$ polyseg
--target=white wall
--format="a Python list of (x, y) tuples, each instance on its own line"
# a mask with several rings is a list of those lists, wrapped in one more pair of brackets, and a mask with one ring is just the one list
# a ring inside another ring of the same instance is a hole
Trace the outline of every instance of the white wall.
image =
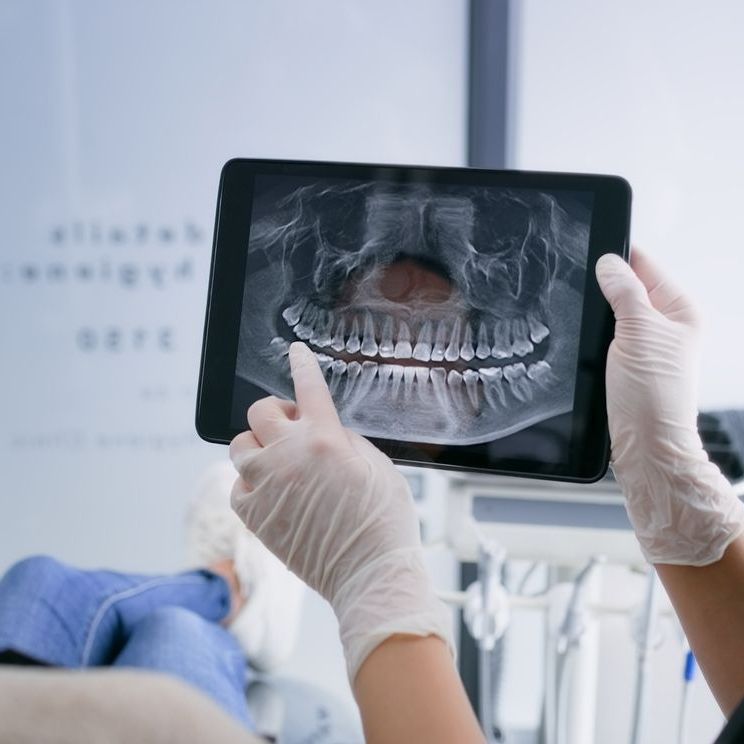
[[(47, 551), (73, 561), (154, 570), (180, 564), (180, 519), (186, 493), (204, 463), (224, 453), (198, 441), (194, 432), (193, 413), (217, 182), (222, 162), (236, 155), (462, 164), (465, 142), (465, 1), (351, 2), (344, 0), (222, 0), (218, 2), (120, 2), (40, 0), (0, 5), (0, 99), (4, 104), (0, 127), (0, 325), (3, 355), (0, 411), (0, 567), (30, 551)], [(125, 286), (116, 278), (120, 270), (141, 272), (136, 286)], [(112, 329), (123, 331), (118, 350), (103, 350)], [(68, 275), (65, 281), (48, 277), (59, 265)], [(98, 344), (95, 350), (81, 351), (79, 338)], [(171, 240), (152, 239), (160, 230), (172, 230)], [(167, 330), (170, 350), (163, 350), (159, 336)], [(82, 265), (93, 278), (76, 276)], [(140, 225), (149, 234), (139, 243)]]
[[(200, 443), (194, 432), (193, 416), (217, 185), (221, 165), (234, 155), (462, 165), (465, 150), (466, 0), (355, 0), (160, 0), (38, 0), (0, 3), (0, 344), (0, 570), (22, 556), (42, 551), (83, 566), (99, 565), (139, 571), (171, 570), (183, 565), (182, 514), (196, 478), (207, 462), (226, 456), (223, 448)], [(300, 652), (290, 669), (341, 690), (346, 683), (331, 613), (321, 601), (309, 598)]]
[[(735, 1), (706, 3), (672, 0), (614, 2), (523, 0), (514, 3), (513, 105), (510, 126), (510, 163), (512, 167), (615, 173), (625, 176), (634, 188), (633, 241), (653, 255), (664, 268), (698, 300), (706, 319), (700, 404), (704, 407), (744, 407), (742, 332), (744, 320), (741, 286), (744, 273), (739, 217), (744, 199), (744, 144), (744, 100), (742, 96), (744, 5)], [(627, 624), (617, 621), (603, 623), (596, 741), (611, 744), (627, 742), (634, 665)], [(675, 722), (680, 697), (681, 661), (678, 643), (669, 636), (653, 660), (647, 742), (676, 740)], [(691, 693), (687, 742), (712, 741), (723, 720), (705, 684), (698, 678)], [(621, 572), (609, 572), (605, 589), (617, 597), (639, 597), (639, 585)]]
[(699, 302), (706, 319), (701, 404), (705, 407), (744, 407), (742, 332), (744, 309), (741, 292), (744, 242), (739, 221), (744, 195), (744, 148), (741, 137), (744, 127), (744, 100), (742, 96), (744, 4), (731, 0), (702, 3), (695, 0), (629, 0), (625, 2), (523, 0), (516, 2), (514, 100), (511, 128), (511, 164), (515, 167), (617, 173), (628, 178), (634, 190), (633, 240), (654, 256)]

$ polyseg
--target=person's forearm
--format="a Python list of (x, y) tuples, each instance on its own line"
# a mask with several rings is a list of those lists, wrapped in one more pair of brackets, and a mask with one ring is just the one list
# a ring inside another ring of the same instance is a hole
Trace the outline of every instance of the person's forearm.
[(354, 682), (355, 695), (361, 711), (366, 741), (370, 744), (390, 744), (402, 742), (426, 742), (430, 744), (449, 744), (454, 741), (463, 744), (482, 744), (484, 739), (446, 645), (442, 640), (434, 636), (424, 638), (400, 635), (391, 637), (377, 647), (362, 664)]
[(656, 568), (679, 617), (693, 651), (721, 709), (728, 717), (744, 697), (744, 535), (731, 542), (720, 561), (703, 567), (657, 564)]

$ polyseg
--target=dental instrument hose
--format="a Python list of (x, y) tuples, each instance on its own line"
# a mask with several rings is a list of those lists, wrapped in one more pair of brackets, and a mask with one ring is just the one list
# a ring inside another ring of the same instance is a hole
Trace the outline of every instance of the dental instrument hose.
[(640, 744), (645, 715), (646, 701), (646, 681), (648, 665), (648, 658), (650, 653), (658, 606), (658, 578), (655, 570), (650, 568), (647, 580), (647, 586), (642, 615), (641, 628), (636, 640), (638, 652), (635, 691), (630, 744)]
[[(505, 633), (498, 637), (493, 648), (490, 652), (482, 653), (479, 659), (479, 670), (482, 674), (485, 668), (488, 673), (488, 681), (491, 722), (490, 733), (494, 742), (499, 743), (504, 742), (504, 732), (499, 720), (499, 704), (501, 696), (504, 670), (506, 637)], [(508, 587), (508, 564), (503, 562), (501, 572), (501, 586)], [(479, 679), (479, 686), (483, 680)]]
[(495, 640), (491, 636), (491, 619), (488, 615), (488, 609), (491, 605), (493, 572), (497, 570), (495, 555), (488, 547), (481, 543), (479, 550), (478, 579), (480, 583), (484, 621), (487, 625), (481, 637), (478, 641), (479, 653), (479, 711), (480, 721), (488, 744), (494, 743), (494, 719), (492, 694), (491, 655)]
[(685, 654), (685, 658), (683, 676), (683, 681), (680, 706), (679, 710), (677, 738), (678, 744), (684, 744), (685, 724), (689, 690), (690, 684), (694, 678), (696, 667), (696, 661), (693, 652), (688, 648)]
[(604, 556), (593, 556), (574, 579), (572, 592), (558, 636), (556, 645), (554, 665), (550, 679), (552, 683), (552, 699), (550, 699), (552, 710), (546, 720), (549, 740), (558, 744), (571, 744), (568, 740), (568, 709), (570, 684), (577, 651), (586, 630), (585, 613), (585, 597), (589, 580), (597, 565), (604, 562)]
[[(480, 595), (480, 603), (479, 622), (473, 622), (475, 617), (470, 618), (469, 629), (478, 642), (479, 654), (479, 698), (478, 702), (480, 722), (488, 744), (496, 744), (503, 740), (501, 731), (495, 726), (493, 671), (494, 659), (492, 653), (503, 633), (507, 622), (503, 614), (505, 609), (506, 595), (500, 582), (504, 561), (504, 551), (490, 541), (482, 539), (479, 547), (477, 588)], [(502, 659), (498, 659), (498, 663), (502, 664)], [(498, 616), (500, 608), (502, 616)]]
[(556, 734), (555, 738), (556, 744), (571, 744), (568, 740), (568, 693), (572, 676), (577, 646), (573, 645), (568, 647), (558, 665), (557, 699)]
[(503, 741), (501, 731), (495, 726), (493, 678), (493, 667), (494, 661), (491, 650), (479, 647), (479, 714), (481, 718), (481, 725), (486, 736), (487, 744), (497, 744)]

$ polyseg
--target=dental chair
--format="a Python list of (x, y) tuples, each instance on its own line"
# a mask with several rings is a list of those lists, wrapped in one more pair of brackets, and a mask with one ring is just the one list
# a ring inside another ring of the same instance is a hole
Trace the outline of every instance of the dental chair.
[(349, 705), (309, 683), (288, 677), (267, 675), (253, 680), (247, 690), (248, 707), (258, 730), (267, 740), (283, 744), (363, 744), (363, 736), (358, 716), (349, 709)]
[(315, 744), (352, 744), (362, 741), (358, 723), (343, 704), (310, 685), (296, 680), (277, 678), (257, 679), (248, 688), (248, 704), (261, 736), (252, 735), (201, 692), (170, 676), (138, 670), (101, 669), (80, 671), (32, 667), (0, 666), (0, 744), (260, 744), (269, 741), (279, 744), (298, 744), (311, 741)]

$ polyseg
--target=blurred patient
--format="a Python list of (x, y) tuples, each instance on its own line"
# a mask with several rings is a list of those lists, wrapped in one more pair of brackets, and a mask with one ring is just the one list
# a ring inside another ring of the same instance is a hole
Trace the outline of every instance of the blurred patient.
[(139, 668), (171, 674), (204, 692), (250, 730), (254, 729), (246, 703), (245, 689), (254, 670), (271, 671), (291, 654), (297, 635), (300, 604), (304, 585), (250, 534), (229, 507), (229, 494), (237, 474), (229, 463), (218, 463), (205, 473), (187, 515), (187, 531), (191, 556), (199, 569), (168, 575), (127, 574), (106, 570), (80, 570), (45, 556), (30, 557), (13, 565), (0, 581), (0, 664), (24, 664), (70, 668), (102, 667)]

